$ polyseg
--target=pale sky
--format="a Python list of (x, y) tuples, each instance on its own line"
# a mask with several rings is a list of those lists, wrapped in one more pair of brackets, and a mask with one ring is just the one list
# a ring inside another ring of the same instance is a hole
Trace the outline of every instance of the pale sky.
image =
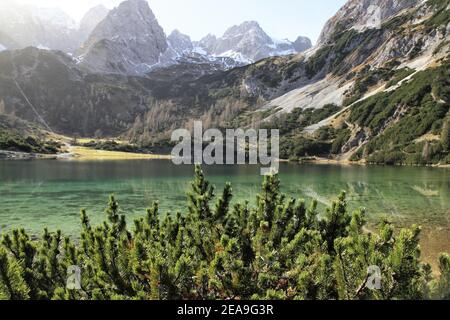
[[(226, 0), (222, 1), (216, 0), (148, 0), (150, 6), (167, 35), (174, 29), (178, 29), (182, 32), (189, 35), (194, 40), (198, 40), (209, 33), (221, 36), (228, 27), (249, 20), (256, 20), (270, 36), (281, 39), (286, 38), (294, 41), (298, 35), (309, 36), (314, 43), (317, 39), (324, 24), (339, 8), (345, 4), (346, 0)], [(101, 3), (110, 9), (116, 6), (123, 0), (15, 0), (19, 2), (31, 4), (42, 7), (59, 7), (76, 20), (79, 21), (86, 11), (92, 7)], [(0, 0), (2, 2), (11, 0)]]

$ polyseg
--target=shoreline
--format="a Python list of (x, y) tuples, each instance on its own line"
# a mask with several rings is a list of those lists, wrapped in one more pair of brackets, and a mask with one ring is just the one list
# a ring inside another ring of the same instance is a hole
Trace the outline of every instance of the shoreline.
[(0, 150), (0, 160), (56, 160), (58, 156), (57, 154), (44, 154), (32, 153), (20, 152), (4, 150)]
[(351, 166), (378, 166), (401, 167), (410, 167), (437, 168), (441, 168), (450, 169), (450, 164), (444, 164), (422, 165), (412, 165), (402, 164), (404, 165), (396, 164), (391, 165), (381, 164), (374, 164), (368, 163), (364, 161), (350, 161), (346, 159), (344, 160), (334, 159), (330, 159), (318, 157), (310, 157), (312, 158), (301, 159), (297, 161), (293, 161), (285, 159), (280, 159), (279, 162), (282, 163), (306, 164), (328, 165)]
[(69, 152), (59, 156), (57, 160), (76, 161), (93, 161), (116, 160), (172, 160), (172, 155), (151, 154), (113, 151), (98, 150), (85, 147), (74, 147), (70, 146), (68, 151)]
[(71, 147), (69, 152), (54, 154), (40, 154), (0, 150), (0, 160), (10, 161), (41, 160), (77, 161), (96, 161), (119, 160), (171, 160), (173, 156), (169, 155), (155, 154), (133, 153), (98, 150), (81, 147)]
[[(52, 154), (42, 154), (19, 152), (14, 151), (0, 150), (0, 160), (48, 160), (71, 161), (105, 161), (120, 160), (124, 161), (129, 160), (172, 160), (172, 156), (169, 154), (152, 154), (125, 152), (100, 150), (93, 149), (86, 147), (79, 147), (69, 146), (66, 153)], [(327, 165), (350, 166), (381, 166), (404, 167), (422, 167), (446, 169), (450, 169), (450, 164), (416, 165), (397, 165), (371, 164), (364, 161), (353, 162), (346, 159), (332, 159), (317, 157), (311, 157), (295, 161), (284, 159), (279, 159), (278, 163), (306, 164)]]

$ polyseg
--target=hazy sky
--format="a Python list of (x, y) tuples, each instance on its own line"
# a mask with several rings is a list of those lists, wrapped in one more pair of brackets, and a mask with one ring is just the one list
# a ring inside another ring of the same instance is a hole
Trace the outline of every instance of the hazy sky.
[[(325, 22), (344, 4), (347, 0), (226, 0), (222, 1), (216, 0), (149, 0), (149, 4), (166, 33), (169, 34), (175, 28), (197, 40), (209, 33), (221, 36), (226, 29), (231, 26), (247, 20), (257, 20), (268, 34), (279, 39), (286, 38), (293, 40), (299, 35), (305, 35), (316, 41)], [(118, 5), (122, 0), (15, 0), (43, 7), (59, 7), (78, 21), (89, 8), (101, 3), (110, 9)]]

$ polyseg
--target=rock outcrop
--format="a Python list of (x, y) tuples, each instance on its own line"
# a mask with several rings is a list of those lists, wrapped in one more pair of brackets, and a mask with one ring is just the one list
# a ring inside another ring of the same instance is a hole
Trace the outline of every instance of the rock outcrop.
[(383, 22), (397, 14), (403, 10), (417, 6), (423, 0), (350, 0), (327, 22), (323, 29), (320, 37), (318, 41), (318, 46), (328, 44), (332, 36), (337, 32), (343, 31), (352, 28), (359, 31), (363, 31), (369, 28), (380, 28)]

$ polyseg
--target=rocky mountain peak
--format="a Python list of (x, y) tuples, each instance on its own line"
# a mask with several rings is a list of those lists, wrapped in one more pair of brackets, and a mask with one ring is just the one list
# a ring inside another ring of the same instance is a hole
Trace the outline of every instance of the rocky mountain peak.
[(239, 25), (234, 26), (228, 29), (224, 34), (222, 38), (225, 39), (229, 39), (237, 41), (247, 41), (251, 39), (259, 41), (265, 43), (271, 43), (272, 39), (268, 36), (260, 26), (258, 22), (254, 21), (246, 21)]
[(111, 11), (107, 16), (94, 30), (90, 40), (95, 42), (96, 38), (116, 40), (142, 40), (146, 37), (152, 37), (156, 40), (162, 40), (159, 38), (166, 38), (163, 30), (158, 23), (154, 14), (148, 5), (147, 1), (143, 0), (128, 0), (123, 2), (116, 8)]
[(80, 50), (80, 56), (81, 64), (99, 72), (110, 73), (123, 73), (132, 74), (141, 73), (158, 63), (162, 54), (167, 50), (168, 46), (165, 34), (148, 4), (146, 0), (128, 0), (123, 2), (116, 8), (111, 11), (98, 25), (93, 31), (89, 38)]
[(301, 50), (297, 50), (292, 42), (286, 39), (282, 40), (277, 40), (269, 36), (256, 21), (247, 21), (228, 29), (220, 39), (210, 35), (201, 40), (199, 45), (209, 53), (218, 56), (229, 57), (240, 61), (244, 64), (251, 63), (267, 57), (274, 56), (298, 53), (303, 51), (311, 47), (306, 44), (297, 47)]
[(169, 44), (172, 49), (180, 55), (187, 53), (192, 52), (193, 48), (193, 44), (189, 36), (186, 35), (180, 32), (179, 30), (175, 29), (168, 37), (167, 39)]

